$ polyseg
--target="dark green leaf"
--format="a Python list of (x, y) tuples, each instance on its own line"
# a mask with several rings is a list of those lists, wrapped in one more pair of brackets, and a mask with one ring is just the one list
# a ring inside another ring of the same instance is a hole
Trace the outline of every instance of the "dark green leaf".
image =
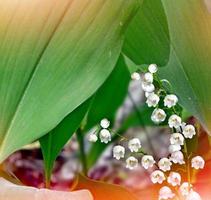
[(45, 166), (45, 173), (46, 183), (49, 184), (50, 179), (53, 166), (55, 160), (58, 155), (63, 147), (71, 137), (80, 125), (80, 124), (84, 117), (86, 113), (90, 103), (90, 101), (88, 100), (72, 112), (56, 127), (46, 135), (39, 139), (40, 142)]
[(123, 102), (123, 101), (126, 96), (130, 79), (130, 74), (129, 72), (122, 56), (121, 55), (113, 71), (109, 77), (106, 81), (100, 88), (95, 95), (95, 97), (92, 103), (92, 105), (88, 113), (86, 129), (92, 128), (94, 125), (99, 124), (100, 121), (104, 118), (106, 118), (113, 122), (117, 110)]
[(210, 57), (211, 53), (211, 14), (209, 9), (210, 4), (208, 1), (198, 0), (193, 1), (189, 0), (185, 1), (181, 0), (174, 1), (162, 0), (168, 20), (171, 42), (171, 51), (170, 60), (166, 68), (162, 68), (161, 76), (171, 81), (172, 86), (180, 98), (180, 102), (187, 110), (200, 119), (200, 121), (211, 131), (211, 113), (210, 115), (211, 101), (210, 83), (211, 77), (211, 61)]
[(0, 119), (0, 162), (2, 162), (9, 154), (44, 135), (54, 128), (61, 120), (92, 95), (97, 90), (110, 74), (114, 67), (121, 51), (124, 31), (129, 21), (136, 11), (139, 5), (139, 0), (106, 0), (79, 0), (75, 1), (71, 0), (35, 0), (25, 1), (21, 0), (5, 1), (0, 2), (0, 71), (0, 108), (1, 112)]
[(170, 50), (168, 28), (167, 22), (161, 0), (144, 0), (142, 6), (136, 15), (133, 19), (128, 28), (126, 34), (125, 42), (123, 47), (123, 51), (132, 61), (138, 65), (155, 63), (161, 66), (165, 65), (168, 62)]

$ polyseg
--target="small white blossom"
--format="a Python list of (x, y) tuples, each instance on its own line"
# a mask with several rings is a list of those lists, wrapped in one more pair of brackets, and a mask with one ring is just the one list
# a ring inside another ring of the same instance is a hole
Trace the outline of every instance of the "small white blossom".
[(186, 125), (186, 123), (184, 122), (182, 122), (180, 127), (176, 128), (176, 131), (179, 132), (180, 132), (182, 128), (182, 131)]
[(143, 82), (142, 85), (142, 89), (146, 92), (151, 93), (155, 90), (155, 86), (151, 83), (147, 83)]
[(170, 145), (168, 149), (169, 149), (169, 153), (174, 153), (172, 152), (180, 151), (181, 150), (181, 146), (179, 145)]
[(140, 162), (142, 162), (142, 166), (146, 169), (153, 167), (153, 166), (155, 162), (154, 158), (152, 157), (154, 156), (149, 155), (145, 155), (142, 157), (142, 161)]
[(168, 121), (169, 127), (172, 128), (173, 128), (173, 127), (177, 129), (178, 128), (180, 127), (182, 122), (181, 117), (177, 116), (179, 115), (174, 114), (172, 115), (171, 115)]
[(183, 182), (185, 183), (182, 183), (179, 189), (180, 192), (182, 196), (186, 197), (188, 195), (191, 188), (188, 188), (193, 186), (187, 182)]
[(171, 168), (172, 163), (171, 162), (168, 158), (163, 158), (161, 159), (160, 159), (158, 163), (159, 169), (160, 169), (165, 172), (170, 170)]
[(168, 107), (169, 108), (170, 108), (176, 105), (178, 101), (178, 99), (176, 95), (170, 94), (172, 95), (166, 95), (164, 99), (164, 106)]
[(133, 74), (132, 72), (131, 79), (134, 80), (140, 80), (141, 78), (140, 74), (138, 72), (134, 72)]
[(172, 199), (175, 195), (169, 187), (165, 186), (163, 186), (159, 191), (159, 200), (163, 200)]
[(98, 139), (97, 135), (93, 133), (92, 133), (88, 135), (88, 138), (89, 142), (93, 142), (93, 143), (97, 141)]
[(150, 95), (154, 93), (152, 92), (153, 93), (146, 92), (145, 93), (145, 97), (148, 98), (149, 96)]
[(163, 172), (159, 170), (155, 170), (155, 171), (151, 173), (150, 178), (151, 176), (151, 180), (154, 184), (157, 183), (162, 184), (165, 179), (166, 179), (164, 173)]
[(102, 128), (107, 129), (110, 125), (110, 121), (107, 119), (105, 118), (101, 120), (100, 125)]
[(123, 146), (119, 145), (118, 145), (114, 147), (113, 150), (113, 157), (117, 159), (118, 160), (120, 160), (120, 158), (124, 158), (125, 154), (125, 148)]
[(196, 192), (192, 190), (191, 190), (187, 196), (185, 200), (201, 200), (201, 199), (200, 195)]
[(205, 163), (204, 159), (200, 156), (195, 156), (197, 157), (192, 158), (191, 163), (192, 168), (199, 169), (203, 169), (205, 164)]
[(190, 138), (190, 139), (196, 134), (195, 127), (192, 125), (186, 125), (183, 129), (183, 134), (185, 138)]
[(181, 181), (181, 175), (179, 173), (175, 172), (170, 172), (170, 173), (167, 179), (167, 182), (173, 186), (180, 185)]
[(158, 104), (160, 100), (159, 96), (157, 94), (153, 93), (149, 94), (149, 96), (147, 97), (147, 101), (146, 102), (149, 108), (150, 107), (156, 107)]
[(180, 151), (176, 151), (172, 153), (170, 159), (173, 163), (178, 164), (185, 164), (184, 157), (183, 153)]
[(100, 132), (100, 139), (102, 143), (106, 143), (107, 144), (110, 140), (111, 142), (111, 136), (110, 132), (106, 129), (102, 129)]
[(128, 148), (129, 148), (131, 152), (138, 152), (141, 147), (141, 143), (139, 139), (138, 138), (135, 138), (131, 139), (128, 143)]
[(142, 82), (145, 83), (153, 83), (153, 75), (151, 73), (147, 72), (148, 73), (143, 74), (143, 77)]
[(182, 134), (178, 133), (173, 133), (170, 138), (170, 143), (174, 145), (184, 145), (184, 138)]
[(164, 110), (157, 108), (155, 109), (154, 110), (152, 114), (151, 119), (154, 123), (160, 123), (164, 121), (165, 121), (166, 117), (166, 114)]
[(152, 74), (157, 72), (158, 68), (156, 64), (150, 64), (148, 68), (149, 72), (152, 73)]
[(138, 167), (138, 161), (135, 157), (131, 156), (128, 158), (127, 157), (126, 164), (126, 168), (131, 169), (129, 170), (133, 170), (133, 169)]

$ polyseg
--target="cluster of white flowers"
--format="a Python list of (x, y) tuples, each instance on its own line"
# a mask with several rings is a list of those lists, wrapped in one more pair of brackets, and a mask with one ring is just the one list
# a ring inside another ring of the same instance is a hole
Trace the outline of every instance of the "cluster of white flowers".
[[(138, 167), (140, 161), (134, 156), (138, 153), (144, 154), (141, 159), (141, 164), (144, 169), (152, 168), (156, 166), (157, 168), (152, 172), (150, 176), (152, 183), (157, 184), (155, 183), (162, 184), (165, 180), (168, 185), (160, 188), (159, 195), (159, 200), (165, 200), (174, 198), (178, 194), (174, 193), (175, 187), (179, 188), (178, 192), (186, 200), (202, 200), (199, 194), (193, 190), (191, 183), (185, 182), (182, 183), (182, 176), (177, 172), (171, 170), (173, 164), (183, 165), (187, 162), (191, 162), (191, 167), (195, 169), (203, 169), (205, 164), (204, 159), (200, 156), (192, 157), (191, 161), (187, 151), (186, 140), (191, 139), (196, 135), (196, 131), (193, 125), (182, 122), (182, 119), (177, 112), (178, 98), (175, 94), (169, 94), (162, 88), (156, 88), (158, 84), (154, 84), (155, 76), (157, 79), (156, 73), (158, 69), (156, 64), (150, 64), (147, 72), (141, 76), (136, 72), (131, 75), (132, 79), (137, 80), (142, 80), (142, 88), (145, 92), (146, 102), (149, 107), (153, 107), (154, 109), (151, 116), (151, 120), (155, 123), (158, 124), (166, 122), (173, 131), (170, 137), (169, 146), (169, 157), (162, 158), (156, 163), (152, 155), (146, 155), (142, 150), (141, 141), (137, 138), (133, 138), (128, 141), (128, 151), (130, 152), (130, 156), (126, 158), (126, 168), (131, 170)], [(107, 143), (111, 141), (111, 134), (109, 130), (110, 123), (106, 118), (100, 121), (101, 130), (99, 132), (100, 142)], [(126, 148), (120, 144), (113, 147), (113, 157), (119, 160), (125, 158)], [(95, 142), (99, 139), (96, 133), (89, 134), (89, 141)], [(170, 117), (168, 113), (172, 113)], [(161, 95), (160, 91), (164, 92)]]
[[(130, 140), (129, 140), (128, 144), (128, 148), (131, 154), (132, 153), (137, 153), (141, 148), (141, 143), (139, 139), (138, 138), (134, 138)], [(120, 159), (125, 157), (125, 147), (124, 147), (120, 145), (116, 145), (118, 146), (114, 146), (113, 151), (113, 157), (117, 159), (117, 160), (121, 160)], [(138, 167), (138, 159), (133, 156), (129, 156), (126, 160), (126, 168), (130, 169), (130, 170), (134, 169)]]
[[(101, 142), (106, 144), (111, 141), (111, 133), (109, 129), (108, 129), (110, 125), (110, 121), (109, 120), (105, 118), (106, 119), (102, 119), (100, 123), (100, 128), (99, 137)], [(96, 142), (98, 139), (98, 131), (97, 131), (90, 133), (88, 136), (88, 140), (91, 142)]]
[[(155, 88), (154, 83), (153, 85), (155, 74), (157, 71), (157, 65), (153, 64), (149, 66), (147, 73), (143, 74), (142, 83), (142, 89), (144, 90), (146, 98), (147, 98), (146, 103), (149, 107), (154, 107), (154, 111), (152, 112), (151, 119), (154, 123), (158, 124), (167, 121), (170, 128), (174, 131), (171, 135), (170, 140), (169, 150), (170, 154), (169, 158), (166, 157), (159, 160), (157, 165), (159, 169), (156, 170), (151, 173), (151, 182), (161, 184), (166, 180), (170, 187), (165, 186), (160, 189), (159, 194), (159, 199), (170, 199), (174, 198), (176, 194), (174, 194), (171, 188), (176, 186), (180, 186), (179, 193), (187, 200), (201, 200), (200, 195), (194, 191), (190, 187), (190, 183), (185, 182), (181, 184), (181, 175), (177, 172), (171, 171), (171, 166), (174, 164), (172, 163), (181, 165), (185, 164), (185, 157), (183, 153), (183, 146), (186, 145), (185, 139), (191, 139), (196, 133), (195, 126), (188, 124), (186, 125), (182, 120), (180, 116), (176, 112), (176, 108), (178, 101), (178, 97), (174, 94), (166, 94), (166, 90), (161, 98), (159, 91), (160, 88)], [(205, 164), (204, 158), (197, 156), (192, 158), (191, 163), (192, 168), (199, 169), (203, 169)], [(166, 109), (174, 113), (167, 118), (167, 114)], [(160, 105), (163, 105), (163, 107), (159, 108)], [(163, 102), (160, 102), (162, 98)], [(144, 162), (141, 164), (144, 166)], [(153, 161), (153, 165), (155, 164)], [(189, 160), (186, 161), (189, 162)]]

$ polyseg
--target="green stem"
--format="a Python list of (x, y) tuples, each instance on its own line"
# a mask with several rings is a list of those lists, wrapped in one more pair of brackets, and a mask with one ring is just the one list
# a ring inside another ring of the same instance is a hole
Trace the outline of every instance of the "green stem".
[(186, 142), (185, 140), (184, 147), (184, 151), (186, 155), (187, 165), (186, 163), (187, 169), (186, 167), (187, 171), (187, 175), (189, 187), (189, 191), (191, 187), (191, 178), (190, 169), (190, 165), (188, 151)]
[(88, 174), (87, 162), (86, 155), (84, 147), (84, 139), (83, 134), (81, 128), (79, 128), (76, 132), (76, 134), (79, 146), (80, 154), (80, 158), (82, 165), (83, 170), (83, 174), (86, 175)]
[[(154, 148), (150, 138), (147, 130), (143, 122), (142, 128), (144, 129), (144, 131), (145, 135), (150, 148), (155, 159), (158, 159), (156, 153), (155, 149)], [(142, 124), (143, 120), (141, 114), (137, 105), (136, 104), (136, 103), (133, 98), (130, 92), (128, 92), (128, 95), (133, 105), (137, 116), (141, 124)]]

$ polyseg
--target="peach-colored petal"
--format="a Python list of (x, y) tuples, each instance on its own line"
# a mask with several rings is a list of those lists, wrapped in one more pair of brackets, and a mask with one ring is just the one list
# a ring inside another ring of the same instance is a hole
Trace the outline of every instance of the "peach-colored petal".
[(72, 192), (67, 192), (53, 191), (45, 189), (37, 189), (32, 187), (20, 186), (14, 184), (2, 178), (0, 178), (0, 200), (93, 200), (91, 193), (87, 190), (83, 190)]

